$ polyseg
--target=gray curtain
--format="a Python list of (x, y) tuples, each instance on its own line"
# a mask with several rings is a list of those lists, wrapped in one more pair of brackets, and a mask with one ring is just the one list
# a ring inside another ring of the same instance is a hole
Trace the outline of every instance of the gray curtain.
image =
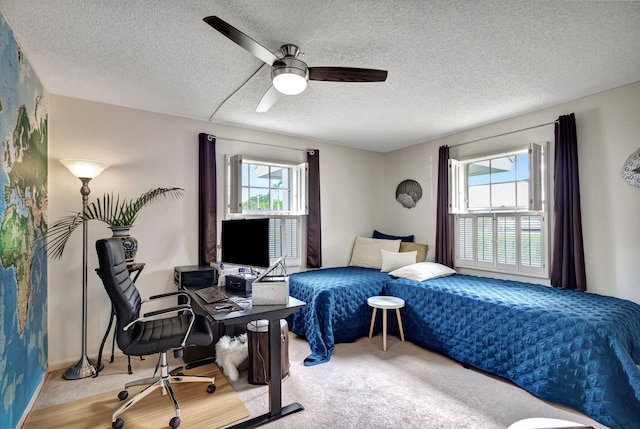
[(453, 267), (453, 244), (451, 218), (449, 212), (449, 173), (448, 169), (449, 151), (449, 147), (445, 145), (439, 148), (438, 171), (437, 206), (436, 221), (436, 237), (435, 262), (451, 267)]
[(552, 254), (551, 269), (551, 285), (560, 288), (587, 291), (585, 268), (583, 239), (581, 219), (580, 196), (578, 166), (578, 153), (575, 114), (560, 116), (555, 125), (555, 135), (554, 206)]
[(200, 132), (199, 137), (199, 227), (198, 231), (199, 245), (198, 259), (200, 265), (207, 265), (211, 262), (217, 262), (217, 196), (215, 136)]

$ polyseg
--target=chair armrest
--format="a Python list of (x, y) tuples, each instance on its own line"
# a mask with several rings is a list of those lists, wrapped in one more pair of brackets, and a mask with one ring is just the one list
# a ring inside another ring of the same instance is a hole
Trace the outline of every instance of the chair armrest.
[(182, 291), (172, 291), (174, 292), (169, 292), (161, 294), (151, 296), (146, 300), (143, 302), (148, 302), (153, 300), (177, 296), (181, 296), (185, 297), (187, 301), (187, 305), (191, 306), (191, 297), (188, 292)]
[(154, 319), (161, 315), (166, 315), (172, 313), (178, 313), (184, 311), (188, 311), (190, 315), (189, 325), (183, 338), (181, 346), (184, 347), (187, 339), (192, 329), (195, 319), (195, 314), (191, 306), (191, 296), (186, 291), (174, 291), (161, 294), (150, 296), (144, 303), (159, 299), (178, 296), (182, 296), (186, 298), (186, 304), (182, 304), (180, 305), (145, 313), (140, 317), (130, 323), (123, 328), (125, 331), (138, 322), (143, 322), (147, 320)]
[(164, 315), (170, 313), (178, 312), (182, 310), (185, 310), (191, 312), (189, 313), (193, 313), (192, 309), (189, 305), (183, 304), (185, 305), (179, 305), (163, 309), (153, 311), (143, 314), (143, 319), (146, 318), (151, 318), (158, 315)]
[(126, 331), (134, 325), (139, 322), (144, 322), (150, 320), (157, 319), (157, 316), (171, 314), (175, 313), (176, 314), (183, 311), (187, 311), (191, 314), (189, 332), (194, 318), (194, 313), (192, 309), (189, 305), (179, 305), (177, 306), (171, 307), (164, 309), (157, 310), (143, 314), (143, 316), (139, 317), (128, 324), (122, 330)]

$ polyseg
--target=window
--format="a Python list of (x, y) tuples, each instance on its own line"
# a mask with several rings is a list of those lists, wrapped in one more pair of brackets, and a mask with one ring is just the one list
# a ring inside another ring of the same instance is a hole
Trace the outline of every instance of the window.
[(529, 147), (502, 154), (464, 161), (450, 160), (450, 212), (455, 214), (454, 232), (455, 266), (547, 277), (547, 260), (546, 219), (543, 208), (544, 197), (543, 188), (543, 145), (533, 144)]
[(287, 264), (292, 265), (300, 265), (301, 232), (307, 208), (306, 195), (306, 179), (307, 169), (306, 163), (298, 164), (292, 164), (252, 159), (238, 155), (228, 157), (228, 188), (227, 186), (228, 217), (268, 217), (270, 221), (270, 255), (272, 260), (285, 255)]

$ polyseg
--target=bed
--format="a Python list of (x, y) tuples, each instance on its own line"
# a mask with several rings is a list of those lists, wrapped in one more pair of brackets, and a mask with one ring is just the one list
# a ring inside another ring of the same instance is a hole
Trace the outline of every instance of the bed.
[(583, 292), (559, 289), (537, 285), (457, 274), (421, 282), (404, 279), (392, 280), (385, 285), (384, 293), (404, 299), (403, 322), (405, 335), (412, 342), (447, 355), (467, 365), (507, 378), (540, 398), (567, 405), (580, 411), (609, 427), (624, 428), (640, 428), (640, 371), (634, 362), (640, 362), (640, 306), (630, 301)]
[(304, 365), (311, 366), (329, 361), (335, 344), (343, 342), (352, 342), (368, 333), (370, 317), (370, 309), (367, 304), (367, 298), (381, 294), (384, 286), (391, 278), (387, 273), (376, 269), (357, 267), (339, 267), (296, 273), (289, 276), (289, 295), (308, 303), (302, 310), (287, 319), (291, 331), (307, 339), (312, 353), (304, 361)]
[(567, 405), (612, 428), (640, 428), (640, 371), (636, 365), (640, 360), (640, 305), (621, 299), (512, 281), (506, 281), (458, 274), (425, 281), (396, 278), (372, 268), (345, 267), (324, 269), (291, 275), (289, 282), (291, 295), (308, 303), (307, 307), (290, 321), (292, 332), (307, 338), (312, 352), (305, 360), (305, 366), (327, 362), (336, 343), (353, 341), (367, 334), (371, 312), (366, 303), (366, 297), (377, 295), (394, 295), (406, 301), (402, 316), (406, 339), (419, 345), (447, 355), (462, 363), (508, 379), (540, 398)]

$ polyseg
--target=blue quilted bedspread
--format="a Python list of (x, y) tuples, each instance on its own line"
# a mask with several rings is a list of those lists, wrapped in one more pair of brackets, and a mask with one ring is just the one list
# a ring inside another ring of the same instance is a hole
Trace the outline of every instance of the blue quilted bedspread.
[(355, 267), (340, 267), (290, 274), (289, 279), (289, 295), (308, 303), (301, 311), (287, 318), (291, 331), (298, 335), (306, 337), (312, 352), (304, 361), (304, 365), (308, 366), (326, 362), (330, 359), (335, 343), (352, 342), (367, 334), (372, 311), (367, 304), (367, 298), (381, 294), (385, 284), (392, 279), (388, 274), (374, 269)]
[[(422, 346), (439, 351), (461, 362), (508, 379), (541, 398), (573, 407), (605, 425), (614, 428), (640, 428), (640, 371), (636, 365), (640, 360), (640, 305), (621, 299), (518, 282), (497, 280), (457, 274), (452, 276), (421, 282), (399, 279), (386, 282), (384, 294), (400, 297), (407, 302), (402, 314), (405, 337)], [(366, 322), (368, 316), (364, 313), (361, 318)]]

